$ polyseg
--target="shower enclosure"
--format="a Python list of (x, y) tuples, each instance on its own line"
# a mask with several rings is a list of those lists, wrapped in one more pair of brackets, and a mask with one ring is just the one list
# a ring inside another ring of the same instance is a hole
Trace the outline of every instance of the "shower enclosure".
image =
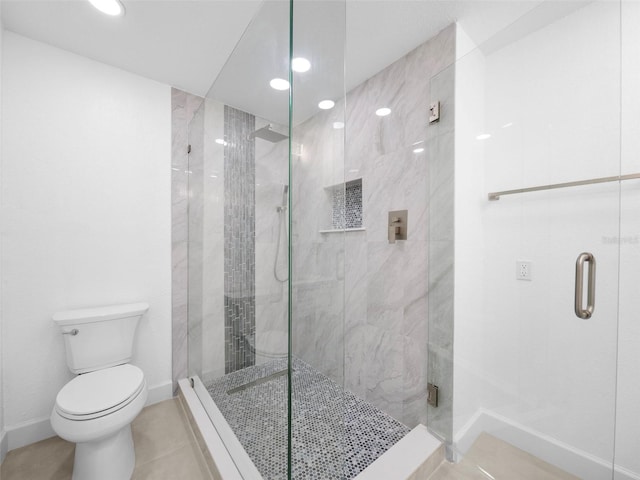
[[(635, 271), (640, 267), (638, 212), (640, 87), (640, 5), (634, 2), (523, 2), (448, 8), (449, 2), (264, 1), (259, 8), (207, 94), (189, 118), (186, 178), (188, 246), (188, 377), (243, 479), (353, 479), (370, 467), (412, 430), (424, 426), (446, 446), (446, 460), (431, 478), (568, 478), (632, 480), (640, 478), (640, 394)], [(397, 49), (392, 61), (367, 69), (365, 51), (370, 43), (384, 55), (388, 45)], [(428, 18), (428, 37), (401, 36), (401, 29)], [(407, 210), (406, 240), (388, 241), (400, 213)], [(375, 30), (388, 20), (390, 31)]]

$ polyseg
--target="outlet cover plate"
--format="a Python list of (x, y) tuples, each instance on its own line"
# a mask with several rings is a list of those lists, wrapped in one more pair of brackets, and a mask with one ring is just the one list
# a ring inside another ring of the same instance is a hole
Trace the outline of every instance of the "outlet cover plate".
[(532, 279), (532, 261), (517, 260), (516, 263), (516, 280), (531, 281)]

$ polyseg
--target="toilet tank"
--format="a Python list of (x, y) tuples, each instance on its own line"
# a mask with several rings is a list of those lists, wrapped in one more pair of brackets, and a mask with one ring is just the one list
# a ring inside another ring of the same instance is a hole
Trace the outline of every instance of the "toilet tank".
[(54, 314), (53, 321), (59, 326), (63, 336), (66, 350), (67, 365), (72, 372), (78, 374), (85, 373), (117, 365), (128, 363), (132, 357), (133, 343), (139, 320), (150, 307), (145, 303), (118, 305), (65, 311)]

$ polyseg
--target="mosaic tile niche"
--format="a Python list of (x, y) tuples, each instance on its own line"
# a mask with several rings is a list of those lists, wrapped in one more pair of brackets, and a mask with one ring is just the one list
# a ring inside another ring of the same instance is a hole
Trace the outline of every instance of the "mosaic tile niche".
[(357, 179), (332, 188), (332, 229), (350, 229), (363, 227), (362, 186), (362, 179)]
[(255, 129), (255, 116), (225, 105), (224, 110), (224, 129), (226, 144), (224, 150), (224, 252), (225, 372), (230, 373), (251, 366), (255, 364), (255, 176), (255, 140), (248, 138)]

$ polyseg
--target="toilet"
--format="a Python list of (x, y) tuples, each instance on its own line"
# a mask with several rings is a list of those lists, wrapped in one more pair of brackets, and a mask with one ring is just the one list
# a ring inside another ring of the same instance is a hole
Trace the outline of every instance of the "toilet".
[(66, 311), (54, 314), (53, 319), (60, 329), (65, 343), (67, 365), (72, 372), (78, 375), (64, 386), (59, 392), (50, 418), (53, 429), (61, 438), (76, 444), (73, 474), (73, 480), (127, 480), (131, 478), (135, 464), (135, 455), (130, 425), (145, 405), (148, 393), (144, 374), (141, 369), (128, 363), (131, 359), (135, 334), (140, 319), (150, 307), (145, 303), (130, 304)]

